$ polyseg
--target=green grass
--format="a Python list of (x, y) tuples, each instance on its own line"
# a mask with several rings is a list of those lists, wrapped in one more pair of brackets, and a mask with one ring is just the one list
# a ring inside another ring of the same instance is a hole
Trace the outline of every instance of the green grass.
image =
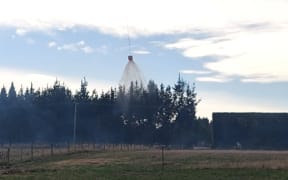
[(105, 151), (79, 153), (64, 155), (59, 155), (42, 159), (36, 159), (32, 161), (18, 162), (14, 162), (11, 164), (0, 164), (0, 179), (72, 179), (108, 179), (117, 180), (136, 179), (142, 180), (147, 179), (151, 180), (156, 179), (170, 180), (179, 179), (216, 179), (227, 179), (231, 180), (244, 179), (252, 180), (257, 179), (261, 180), (276, 179), (288, 179), (288, 152), (244, 151), (181, 151), (173, 150), (165, 152), (165, 165), (163, 171), (161, 160), (161, 152), (158, 150), (148, 150), (150, 151), (103, 152)]

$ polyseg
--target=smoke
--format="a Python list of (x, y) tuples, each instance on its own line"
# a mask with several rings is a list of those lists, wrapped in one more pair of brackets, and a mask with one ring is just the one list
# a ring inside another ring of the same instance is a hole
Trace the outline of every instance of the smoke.
[(124, 70), (122, 77), (120, 81), (120, 85), (125, 87), (127, 90), (130, 86), (132, 81), (135, 85), (136, 81), (140, 87), (141, 86), (145, 87), (146, 85), (146, 83), (143, 75), (138, 67), (131, 57), (128, 62)]

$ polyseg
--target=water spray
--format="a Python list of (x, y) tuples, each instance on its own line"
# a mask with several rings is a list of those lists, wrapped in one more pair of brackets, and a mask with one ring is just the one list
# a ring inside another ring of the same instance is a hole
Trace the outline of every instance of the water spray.
[(145, 87), (146, 85), (145, 79), (142, 73), (138, 67), (136, 63), (135, 63), (132, 55), (129, 55), (128, 58), (128, 62), (125, 67), (122, 77), (120, 81), (120, 85), (125, 87), (125, 89), (129, 89), (132, 81), (134, 85), (137, 83), (139, 87), (140, 86)]

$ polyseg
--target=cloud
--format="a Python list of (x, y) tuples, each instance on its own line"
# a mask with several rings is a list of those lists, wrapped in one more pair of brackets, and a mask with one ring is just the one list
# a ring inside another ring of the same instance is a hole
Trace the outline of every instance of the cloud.
[[(277, 77), (269, 76), (261, 76), (263, 77), (259, 76), (252, 77), (254, 76), (250, 77), (244, 78), (243, 77), (241, 81), (244, 82), (251, 83), (255, 82), (260, 83), (268, 83), (277, 81), (277, 79), (276, 81)], [(284, 81), (286, 80), (281, 80)], [(280, 79), (279, 81), (281, 81)]]
[(82, 52), (86, 54), (93, 53), (94, 51), (94, 49), (85, 43), (85, 41), (81, 40), (83, 41), (80, 41), (75, 43), (71, 43), (67, 44), (59, 45), (55, 42), (53, 41), (48, 43), (48, 47), (51, 48), (55, 48), (60, 51), (69, 51), (78, 52)]
[[(254, 99), (250, 97), (236, 96), (232, 94), (223, 92), (215, 92), (199, 91), (198, 96), (201, 100), (201, 101), (197, 107), (197, 116), (204, 117), (208, 117), (211, 121), (212, 117), (212, 113), (215, 112), (287, 112), (288, 110), (287, 106), (285, 105), (281, 105), (274, 102), (265, 101), (264, 103), (256, 99)], [(206, 97), (204, 98), (201, 97)]]
[(56, 77), (51, 76), (37, 73), (35, 72), (29, 72), (18, 69), (13, 69), (1, 68), (0, 71), (0, 80), (3, 85), (7, 88), (9, 88), (12, 81), (14, 82), (15, 86), (15, 87), (19, 89), (21, 86), (21, 84), (24, 88), (26, 87), (30, 87), (31, 82), (33, 82), (35, 88), (43, 88), (47, 87), (48, 84), (52, 85), (55, 82), (56, 78)]
[(93, 53), (93, 51), (94, 51), (92, 47), (88, 46), (84, 46), (82, 47), (81, 48), (81, 49), (84, 53), (89, 54), (89, 53)]
[[(41, 88), (39, 89), (44, 89), (47, 87), (52, 87), (56, 80), (57, 79), (62, 82), (64, 82), (67, 87), (74, 92), (80, 88), (80, 83), (81, 79), (62, 76), (49, 74), (44, 74), (36, 72), (22, 70), (20, 69), (16, 69), (0, 68), (0, 78), (1, 86), (4, 85), (7, 89), (9, 88), (12, 80), (17, 90), (19, 90), (22, 85), (23, 88), (30, 87), (30, 86), (32, 82), (35, 89)], [(89, 77), (88, 80), (88, 89), (91, 93), (95, 88), (99, 94), (101, 91), (105, 91), (109, 90), (112, 86), (116, 87), (117, 83), (103, 80), (99, 80), (93, 79), (90, 84)], [(5, 78), (8, 77), (10, 78)]]
[(16, 33), (15, 31), (16, 35), (21, 36), (23, 36), (27, 34), (27, 30), (23, 29), (16, 29)]
[(57, 43), (53, 41), (48, 43), (48, 47), (53, 48), (51, 47), (56, 47), (57, 45)]
[(208, 71), (194, 70), (181, 70), (180, 73), (187, 74), (198, 74), (196, 75), (210, 74), (211, 72), (212, 71)]
[(276, 24), (280, 24), (287, 23), (287, 1), (281, 0), (253, 0), (253, 3), (249, 0), (236, 1), (226, 0), (173, 0), (169, 1), (161, 0), (156, 1), (152, 0), (141, 1), (125, 0), (119, 1), (107, 0), (103, 1), (85, 0), (73, 0), (75, 1), (63, 0), (59, 1), (55, 0), (46, 1), (28, 0), (24, 1), (11, 0), (1, 2), (0, 13), (0, 25), (19, 27), (28, 31), (30, 30), (65, 29), (77, 26), (85, 26), (95, 28), (105, 33), (122, 36), (127, 34), (127, 21), (131, 36), (171, 33), (188, 33), (193, 30), (202, 29), (226, 29), (236, 24), (242, 23), (249, 24), (256, 24), (260, 22), (266, 22)]
[[(163, 47), (170, 49), (180, 50), (184, 56), (196, 59), (203, 57), (215, 57), (219, 60), (212, 62), (208, 62), (204, 63), (204, 68), (216, 73), (220, 76), (241, 78), (242, 82), (273, 82), (288, 81), (288, 65), (287, 61), (288, 57), (288, 51), (284, 48), (288, 46), (288, 32), (282, 29), (272, 29), (274, 31), (252, 30), (241, 32), (236, 32), (224, 33), (220, 35), (203, 39), (184, 38), (173, 43), (167, 44)], [(210, 77), (208, 78), (198, 78), (198, 80), (212, 80), (219, 81)]]
[(231, 80), (231, 78), (223, 76), (209, 76), (205, 77), (197, 77), (196, 80), (202, 82), (213, 82), (222, 83), (227, 82)]
[(83, 41), (81, 41), (74, 43), (63, 44), (61, 45), (58, 43), (54, 41), (49, 42), (48, 45), (49, 48), (54, 48), (58, 50), (59, 51), (67, 51), (78, 52), (82, 52), (86, 54), (94, 53), (94, 52), (98, 53), (105, 54), (108, 52), (108, 47), (105, 45), (104, 45), (94, 48), (86, 44), (86, 42), (82, 40)]
[(205, 68), (215, 71), (228, 76), (243, 76), (243, 81), (247, 81), (248, 79), (252, 80), (252, 79), (256, 82), (271, 82), (288, 81), (288, 65), (287, 61), (288, 57), (288, 53), (285, 47), (288, 47), (288, 32), (261, 32), (263, 33), (239, 34), (234, 38), (232, 40), (213, 45), (219, 47), (224, 47), (223, 54), (227, 54), (228, 58), (224, 58), (219, 61), (215, 62), (206, 63)]
[[(288, 81), (287, 63), (288, 55), (285, 48), (288, 44), (288, 0), (244, 0), (240, 1), (222, 0), (173, 0), (169, 1), (161, 0), (156, 1), (152, 0), (141, 1), (125, 0), (119, 1), (107, 0), (103, 1), (85, 0), (63, 0), (59, 1), (53, 0), (48, 1), (28, 0), (22, 1), (10, 0), (1, 2), (0, 11), (0, 26), (15, 27), (17, 35), (24, 35), (32, 31), (62, 31), (79, 26), (92, 29), (116, 36), (127, 36), (127, 28), (131, 37), (169, 34), (182, 35), (188, 34), (187, 37), (165, 45), (167, 49), (180, 51), (185, 56), (195, 59), (208, 56), (217, 57), (218, 61), (204, 64), (204, 68), (220, 76), (231, 77), (240, 77), (243, 82), (271, 82)], [(90, 53), (98, 50), (80, 42), (76, 43), (57, 45), (57, 50)], [(207, 32), (214, 35), (200, 38), (192, 37), (195, 33), (201, 31)], [(199, 79), (205, 80), (212, 77), (203, 77)]]
[(151, 52), (146, 50), (135, 50), (131, 52), (134, 54), (144, 55), (151, 54)]

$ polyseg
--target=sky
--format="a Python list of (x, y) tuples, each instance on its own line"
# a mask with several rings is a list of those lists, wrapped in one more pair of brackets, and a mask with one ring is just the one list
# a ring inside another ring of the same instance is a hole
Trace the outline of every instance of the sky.
[(184, 80), (191, 84), (195, 83), (198, 97), (201, 101), (197, 109), (197, 116), (211, 118), (213, 112), (288, 112), (288, 94), (288, 0), (200, 0), (124, 0), (120, 1), (104, 0), (46, 0), (0, 0), (0, 85), (9, 88), (12, 80), (17, 88), (30, 86), (33, 81), (34, 87), (42, 89), (53, 85), (56, 79), (62, 82), (75, 92), (80, 86), (81, 79), (86, 76), (89, 90), (95, 89), (99, 92), (105, 91), (111, 87), (117, 87), (127, 61), (127, 56), (131, 54), (147, 80), (154, 80), (157, 84), (174, 85), (180, 73)]

